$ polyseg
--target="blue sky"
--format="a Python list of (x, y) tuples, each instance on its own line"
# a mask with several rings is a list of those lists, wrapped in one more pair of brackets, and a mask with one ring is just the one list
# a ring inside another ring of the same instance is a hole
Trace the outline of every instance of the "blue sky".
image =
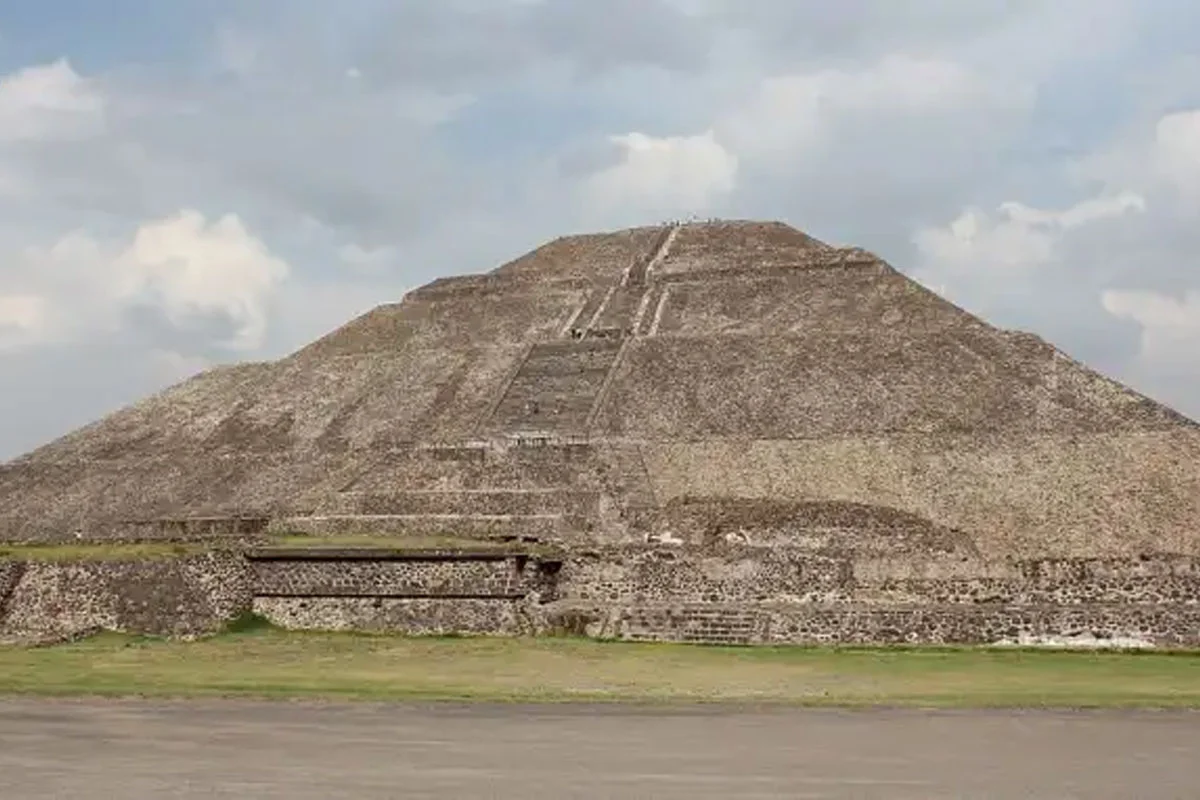
[(103, 71), (132, 63), (183, 65), (203, 58), (208, 45), (206, 31), (217, 19), (232, 12), (237, 4), (220, 0), (176, 0), (166, 3), (149, 0), (59, 0), (55, 2), (10, 2), (0, 9), (0, 28), (4, 37), (0, 49), (0, 68), (9, 71), (29, 64), (51, 61), (68, 54), (76, 67), (85, 72)]
[(0, 444), (2, 460), (215, 363), (279, 357), (360, 312), (440, 275), (486, 270), (552, 236), (694, 215), (782, 219), (823, 239), (869, 247), (905, 271), (997, 324), (1036, 331), (1070, 353), (1194, 415), (1200, 415), (1200, 372), (1192, 356), (1200, 340), (1200, 93), (1200, 5), (1182, 0), (846, 0), (840, 4), (795, 0), (379, 0), (235, 2), (231, 0), (49, 0), (0, 5)]

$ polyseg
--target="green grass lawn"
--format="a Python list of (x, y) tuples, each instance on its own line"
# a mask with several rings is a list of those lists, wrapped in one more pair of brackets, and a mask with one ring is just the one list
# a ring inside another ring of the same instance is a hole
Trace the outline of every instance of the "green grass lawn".
[(878, 705), (950, 707), (1200, 707), (1200, 655), (1161, 653), (1101, 653), (984, 649), (895, 649), (734, 648), (612, 643), (573, 639), (414, 638), (352, 634), (290, 633), (268, 628), (228, 634), (193, 642), (168, 641), (107, 634), (73, 643), (41, 648), (0, 647), (0, 693), (50, 695), (235, 696), (383, 699), (466, 699), (500, 701), (755, 702), (849, 706)]

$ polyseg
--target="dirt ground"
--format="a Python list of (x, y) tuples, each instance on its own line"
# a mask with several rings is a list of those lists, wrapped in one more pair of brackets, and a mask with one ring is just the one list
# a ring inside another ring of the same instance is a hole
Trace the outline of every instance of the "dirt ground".
[(127, 701), (0, 699), (0, 795), (7, 800), (30, 798), (331, 798), (922, 798), (1191, 798), (1200, 784), (1200, 714), (1193, 712), (1126, 712), (824, 710), (594, 705), (445, 704), (354, 704), (230, 701)]

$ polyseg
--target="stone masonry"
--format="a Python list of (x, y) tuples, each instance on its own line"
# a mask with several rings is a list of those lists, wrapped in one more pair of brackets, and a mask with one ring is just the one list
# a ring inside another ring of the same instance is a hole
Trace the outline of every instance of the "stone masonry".
[(739, 221), (664, 225), (559, 238), (486, 274), (443, 278), (376, 309), (278, 362), (220, 367), (0, 466), (0, 544), (116, 546), (128, 542), (183, 542), (212, 552), (180, 559), (59, 563), (0, 555), (0, 636), (50, 639), (100, 628), (192, 636), (252, 609), (287, 627), (508, 634), (567, 633), (613, 638), (736, 643), (998, 643), (1200, 646), (1200, 425), (1090, 369), (1032, 334), (998, 329), (952, 305), (864, 249), (832, 246), (781, 223)]

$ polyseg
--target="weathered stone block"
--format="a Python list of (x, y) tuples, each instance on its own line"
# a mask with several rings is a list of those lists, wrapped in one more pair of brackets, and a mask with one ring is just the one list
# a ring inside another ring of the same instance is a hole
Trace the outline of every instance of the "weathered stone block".
[(340, 631), (354, 630), (399, 633), (413, 635), (484, 634), (491, 635), (516, 635), (534, 633), (532, 627), (522, 613), (519, 601), (499, 599), (427, 598), (325, 598), (259, 597), (254, 600), (253, 607), (256, 612), (278, 626), (289, 629)]

